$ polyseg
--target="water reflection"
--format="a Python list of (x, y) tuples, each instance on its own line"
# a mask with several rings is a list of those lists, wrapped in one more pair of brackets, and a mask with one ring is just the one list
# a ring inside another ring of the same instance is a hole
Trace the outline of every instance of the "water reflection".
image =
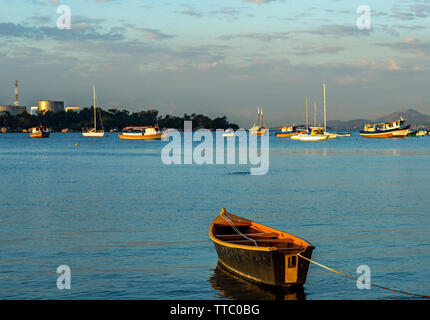
[(218, 265), (209, 280), (208, 280), (213, 288), (213, 289), (217, 291), (215, 298), (239, 300), (304, 300), (306, 299), (303, 287), (292, 290), (266, 288), (255, 284), (240, 278), (224, 270)]

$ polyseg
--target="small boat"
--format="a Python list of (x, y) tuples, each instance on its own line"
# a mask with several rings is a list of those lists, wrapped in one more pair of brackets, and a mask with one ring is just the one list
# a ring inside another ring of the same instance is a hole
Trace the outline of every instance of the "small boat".
[(337, 133), (337, 136), (340, 137), (350, 137), (351, 135), (351, 133), (350, 133), (346, 132), (348, 133)]
[(254, 124), (254, 126), (248, 130), (250, 131), (252, 136), (265, 136), (268, 130), (268, 128), (265, 128), (263, 124), (263, 109), (258, 108), (257, 115), (257, 125)]
[(82, 134), (85, 137), (104, 137), (104, 129), (100, 130), (97, 130), (97, 116), (96, 114), (97, 110), (96, 105), (95, 90), (95, 86), (93, 86), (93, 97), (94, 101), (93, 105), (94, 113), (94, 127), (90, 129), (83, 129)]
[(286, 126), (279, 128), (281, 131), (277, 133), (276, 132), (276, 137), (281, 138), (289, 138), (292, 136), (307, 132), (308, 131), (304, 130), (297, 129), (297, 126), (293, 125), (291, 126)]
[(322, 130), (312, 129), (310, 133), (302, 133), (291, 137), (292, 140), (309, 141), (324, 141), (328, 139), (329, 137), (329, 135), (324, 134), (324, 132)]
[(367, 124), (364, 126), (364, 130), (360, 130), (360, 136), (368, 138), (402, 138), (406, 137), (409, 131), (410, 125), (402, 125), (405, 121), (401, 116), (400, 119), (396, 121), (387, 123)]
[(235, 133), (233, 129), (228, 129), (222, 134), (224, 138), (225, 137), (234, 137), (235, 135)]
[(282, 231), (274, 229), (244, 218), (228, 213), (223, 207), (220, 214), (210, 225), (209, 235), (214, 244), (218, 257), (220, 266), (226, 270), (247, 280), (263, 285), (288, 288), (288, 287), (301, 286), (305, 283), (309, 266), (309, 262), (304, 259), (299, 259), (298, 254), (310, 259), (314, 247), (304, 240)]
[(416, 136), (426, 136), (427, 135), (427, 131), (425, 130), (419, 130), (416, 134)]
[(29, 129), (29, 132), (30, 138), (48, 138), (50, 135), (49, 129), (43, 126), (39, 126), (37, 127), (33, 127)]
[(118, 134), (118, 138), (125, 140), (161, 140), (162, 138), (162, 133), (159, 129), (158, 125), (154, 125), (156, 126), (135, 126), (125, 127), (122, 132), (123, 133)]

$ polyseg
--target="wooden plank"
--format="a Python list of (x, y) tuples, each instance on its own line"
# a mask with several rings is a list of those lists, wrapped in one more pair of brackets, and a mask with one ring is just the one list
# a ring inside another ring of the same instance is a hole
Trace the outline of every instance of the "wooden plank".
[[(273, 237), (277, 237), (278, 235), (279, 234), (272, 232), (266, 233), (262, 232), (264, 233), (248, 233), (244, 234), (245, 236), (252, 237), (268, 237), (266, 238)], [(225, 235), (217, 235), (216, 237), (221, 239), (228, 238), (234, 239), (239, 238), (243, 238), (243, 235), (239, 234), (229, 234)]]
[[(254, 239), (255, 241), (260, 242), (276, 242), (283, 243), (281, 242), (293, 243), (293, 239)], [(246, 239), (242, 240), (235, 240), (227, 241), (231, 243), (248, 242), (254, 242), (251, 240)]]

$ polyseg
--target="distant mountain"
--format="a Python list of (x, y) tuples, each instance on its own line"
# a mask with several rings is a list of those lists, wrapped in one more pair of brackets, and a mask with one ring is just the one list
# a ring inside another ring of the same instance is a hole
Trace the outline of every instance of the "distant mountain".
[(327, 122), (327, 126), (332, 129), (339, 130), (343, 130), (362, 129), (365, 123), (373, 123), (390, 122), (398, 120), (402, 117), (407, 123), (411, 125), (411, 129), (416, 129), (426, 127), (430, 127), (430, 115), (426, 115), (412, 109), (408, 109), (403, 111), (395, 112), (385, 116), (372, 120), (361, 119), (357, 119), (346, 121), (332, 120)]

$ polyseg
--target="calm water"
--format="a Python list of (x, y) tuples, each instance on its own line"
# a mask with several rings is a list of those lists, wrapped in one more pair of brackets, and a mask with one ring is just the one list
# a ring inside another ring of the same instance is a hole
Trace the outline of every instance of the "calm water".
[[(0, 299), (317, 299), (411, 299), (406, 296), (376, 288), (358, 291), (355, 281), (312, 265), (303, 291), (286, 295), (261, 289), (245, 281), (231, 277), (217, 268), (217, 255), (207, 233), (210, 224), (223, 206), (229, 211), (304, 238), (316, 247), (313, 259), (355, 277), (357, 266), (365, 264), (371, 268), (371, 282), (396, 289), (430, 295), (430, 137), (414, 137), (396, 140), (363, 139), (355, 132), (352, 137), (313, 143), (270, 137), (270, 172), (263, 176), (250, 176), (248, 165), (164, 165), (160, 158), (160, 151), (165, 142), (122, 141), (113, 133), (102, 139), (83, 138), (80, 133), (54, 134), (48, 139), (30, 139), (27, 134), (0, 134), (0, 221)], [(58, 290), (56, 267), (67, 264), (72, 272), (71, 290)]]

